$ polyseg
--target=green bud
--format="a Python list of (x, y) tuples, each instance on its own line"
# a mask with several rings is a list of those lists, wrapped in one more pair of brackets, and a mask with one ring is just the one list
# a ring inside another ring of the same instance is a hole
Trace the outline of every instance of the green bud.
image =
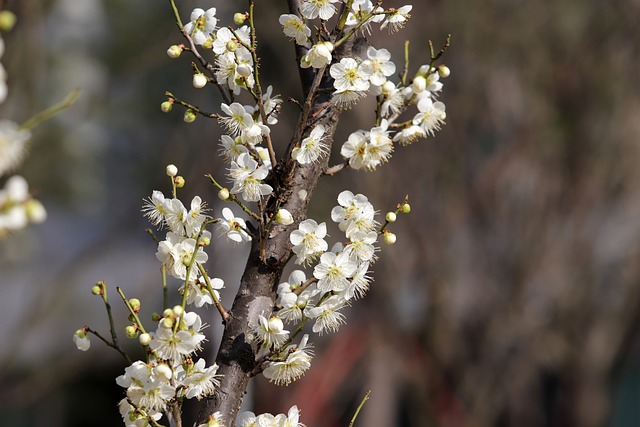
[(187, 109), (184, 114), (183, 118), (184, 122), (189, 123), (191, 123), (195, 121), (197, 117), (197, 116), (196, 112), (190, 109)]
[(174, 316), (174, 313), (172, 309), (168, 308), (164, 310), (163, 313), (162, 317), (166, 318), (170, 318)]
[(179, 58), (181, 54), (183, 50), (182, 46), (175, 45), (173, 45), (168, 48), (167, 53), (168, 56), (173, 59)]
[(125, 334), (127, 337), (132, 339), (137, 337), (138, 335), (138, 330), (136, 326), (132, 325), (128, 325), (125, 329)]
[(407, 214), (410, 213), (411, 209), (409, 203), (403, 203), (400, 207), (400, 212)]
[(392, 223), (396, 221), (397, 217), (395, 213), (393, 212), (388, 212), (386, 215), (385, 219), (390, 223)]
[(450, 74), (450, 69), (445, 65), (439, 65), (437, 68), (437, 70), (441, 78), (445, 78), (449, 76)]
[(161, 111), (167, 113), (171, 111), (173, 107), (173, 101), (172, 99), (162, 102), (161, 105)]
[(202, 45), (203, 49), (208, 50), (212, 49), (214, 40), (210, 37), (208, 37)]
[(237, 12), (239, 13), (235, 13), (233, 17), (233, 20), (236, 25), (241, 25), (245, 22), (246, 18), (246, 13), (241, 13)]
[(163, 328), (168, 329), (172, 328), (174, 324), (174, 322), (172, 318), (164, 318), (161, 322), (160, 324)]
[(186, 182), (183, 176), (176, 176), (173, 181), (177, 188), (183, 188)]
[(87, 332), (84, 327), (80, 329), (76, 330), (74, 334), (80, 338), (85, 338), (87, 334)]
[(8, 10), (4, 10), (0, 12), (0, 30), (7, 32), (11, 30), (14, 26), (16, 21), (16, 15)]
[(234, 52), (238, 47), (238, 42), (235, 40), (233, 39), (226, 43), (226, 49), (231, 52)]
[(103, 288), (99, 285), (94, 285), (91, 289), (91, 293), (94, 295), (102, 295), (103, 293)]
[(141, 304), (139, 299), (135, 298), (131, 298), (129, 301), (129, 303), (134, 311), (135, 313), (139, 312)]
[(199, 246), (206, 247), (204, 246), (209, 246), (211, 241), (209, 237), (201, 237), (199, 240)]

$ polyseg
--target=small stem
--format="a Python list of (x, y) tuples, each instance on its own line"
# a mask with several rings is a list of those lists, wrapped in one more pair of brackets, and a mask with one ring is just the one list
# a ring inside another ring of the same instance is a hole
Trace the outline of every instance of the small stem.
[(168, 307), (168, 289), (167, 285), (166, 268), (165, 264), (163, 263), (161, 267), (161, 273), (163, 292), (163, 309), (169, 308)]
[(128, 309), (131, 315), (133, 316), (136, 323), (139, 329), (142, 333), (147, 333), (144, 327), (137, 314), (131, 305), (120, 287), (116, 287), (118, 293), (121, 297)]
[(167, 91), (166, 90), (165, 95), (173, 99), (175, 104), (176, 103), (194, 111), (195, 112), (205, 117), (210, 118), (220, 119), (223, 117), (216, 113), (210, 113), (200, 110), (200, 108), (194, 105), (175, 97), (171, 92)]
[[(241, 207), (244, 212), (248, 214), (259, 222), (260, 222), (260, 216), (252, 211), (241, 202), (235, 195), (231, 194), (229, 197), (229, 200), (234, 202)], [(225, 188), (219, 184), (211, 174), (204, 175), (209, 178), (212, 183), (220, 190)]]
[(345, 162), (329, 167), (327, 167), (323, 173), (324, 175), (331, 176), (336, 174), (341, 171), (347, 167), (348, 167), (348, 161), (343, 161)]
[(212, 297), (215, 306), (219, 312), (223, 320), (223, 323), (227, 321), (230, 316), (227, 311), (221, 303), (210, 283), (210, 279), (206, 271), (202, 265), (198, 264), (198, 267), (203, 277), (204, 277), (206, 286), (208, 291)]
[(409, 43), (411, 43), (407, 40), (404, 44), (404, 66), (403, 71), (401, 77), (401, 81), (403, 86), (406, 86), (406, 81), (408, 72), (409, 64)]
[(52, 117), (61, 111), (68, 108), (72, 106), (80, 95), (81, 93), (80, 89), (75, 89), (66, 96), (64, 100), (40, 112), (33, 116), (20, 126), (20, 129), (30, 130), (32, 129), (44, 121), (45, 121)]
[(99, 333), (96, 331), (88, 327), (85, 327), (87, 331), (88, 332), (92, 334), (102, 341), (108, 346), (116, 350), (117, 351), (126, 359), (127, 363), (131, 364), (133, 362), (130, 358), (122, 348), (118, 345), (109, 341)]
[(360, 411), (368, 399), (370, 398), (371, 390), (367, 391), (367, 392), (357, 408), (356, 411), (349, 424), (349, 427), (353, 427), (354, 424), (356, 419), (359, 414)]

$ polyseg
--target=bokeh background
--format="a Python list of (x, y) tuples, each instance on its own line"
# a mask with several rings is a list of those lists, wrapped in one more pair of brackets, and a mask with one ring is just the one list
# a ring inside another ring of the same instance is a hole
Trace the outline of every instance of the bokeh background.
[[(640, 1), (538, 0), (416, 1), (407, 30), (392, 36), (374, 29), (371, 44), (389, 49), (400, 64), (404, 39), (411, 39), (412, 67), (427, 61), (426, 40), (440, 45), (450, 32), (453, 42), (443, 61), (453, 70), (440, 99), (447, 104), (447, 125), (436, 137), (396, 151), (391, 162), (375, 173), (344, 172), (321, 181), (309, 215), (324, 221), (342, 189), (365, 193), (383, 214), (409, 193), (412, 211), (392, 226), (399, 242), (381, 251), (372, 292), (347, 311), (349, 322), (338, 334), (316, 342), (315, 365), (301, 381), (282, 389), (257, 379), (245, 402), (254, 412), (285, 412), (294, 403), (302, 410), (302, 421), (313, 427), (346, 427), (366, 389), (374, 391), (355, 425), (373, 427), (640, 426), (640, 84)], [(71, 341), (72, 332), (86, 324), (107, 334), (107, 319), (100, 300), (88, 292), (96, 281), (105, 280), (122, 329), (125, 315), (114, 287), (121, 286), (129, 297), (142, 297), (144, 316), (160, 309), (159, 294), (159, 265), (139, 207), (153, 189), (169, 190), (163, 166), (174, 162), (188, 181), (183, 200), (200, 193), (217, 216), (222, 208), (204, 174), (224, 175), (224, 166), (217, 158), (220, 129), (213, 120), (184, 124), (179, 109), (164, 115), (159, 108), (166, 90), (212, 111), (221, 102), (215, 90), (192, 89), (190, 59), (171, 60), (163, 53), (170, 44), (180, 42), (168, 3), (148, 0), (10, 0), (4, 5), (19, 17), (15, 30), (4, 36), (7, 46), (2, 62), (8, 70), (10, 93), (0, 115), (21, 122), (80, 87), (83, 93), (76, 106), (36, 129), (30, 156), (21, 169), (49, 211), (48, 222), (0, 241), (0, 426), (121, 426), (116, 403), (123, 394), (113, 380), (125, 367), (119, 355), (94, 339), (89, 353), (78, 352)], [(286, 2), (273, 0), (257, 2), (264, 80), (285, 98), (300, 96), (292, 51), (276, 22), (286, 10)], [(248, 248), (213, 243), (208, 269), (229, 286), (222, 300), (230, 306)], [(345, 115), (336, 141), (339, 145), (354, 129), (371, 127), (372, 111), (365, 103)], [(243, 2), (181, 0), (178, 7), (186, 18), (193, 7), (215, 7), (227, 23)], [(285, 102), (280, 124), (273, 129), (277, 150), (284, 150), (295, 122), (295, 106)], [(219, 320), (213, 310), (203, 313), (210, 324), (211, 355), (220, 336)]]

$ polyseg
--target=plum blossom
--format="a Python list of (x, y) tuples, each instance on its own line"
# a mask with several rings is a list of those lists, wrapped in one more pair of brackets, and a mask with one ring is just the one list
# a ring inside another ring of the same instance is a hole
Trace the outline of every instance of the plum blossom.
[(292, 251), (297, 255), (296, 264), (304, 264), (310, 261), (328, 249), (328, 245), (324, 238), (327, 234), (326, 225), (324, 222), (319, 225), (314, 219), (308, 219), (303, 221), (299, 224), (298, 229), (293, 231), (290, 236), (290, 242), (294, 245)]
[(323, 125), (319, 124), (311, 131), (308, 137), (303, 139), (300, 146), (295, 148), (292, 153), (292, 158), (298, 161), (299, 164), (307, 164), (312, 163), (319, 159), (319, 157), (328, 152), (328, 145), (322, 140), (324, 139), (325, 129)]
[(199, 45), (203, 45), (207, 40), (211, 40), (211, 34), (215, 29), (217, 23), (217, 19), (215, 16), (216, 12), (216, 8), (210, 8), (206, 11), (200, 8), (195, 8), (190, 15), (190, 21), (184, 25), (184, 31), (192, 37), (194, 44)]
[(279, 23), (283, 26), (283, 30), (284, 34), (291, 38), (296, 40), (296, 44), (301, 45), (305, 45), (308, 41), (311, 35), (311, 31), (309, 27), (305, 24), (303, 20), (296, 15), (290, 14), (282, 14), (279, 19)]

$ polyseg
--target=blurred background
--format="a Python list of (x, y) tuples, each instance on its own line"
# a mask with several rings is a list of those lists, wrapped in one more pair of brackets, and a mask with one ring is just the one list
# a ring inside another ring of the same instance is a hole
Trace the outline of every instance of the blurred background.
[[(426, 40), (440, 46), (450, 32), (453, 44), (443, 60), (452, 70), (440, 99), (447, 105), (447, 124), (435, 138), (397, 149), (391, 162), (375, 173), (348, 171), (321, 181), (309, 215), (325, 222), (339, 192), (344, 189), (365, 193), (382, 214), (409, 194), (412, 211), (390, 227), (399, 237), (395, 246), (382, 248), (371, 293), (347, 311), (349, 321), (338, 334), (315, 340), (315, 364), (303, 379), (284, 389), (256, 379), (245, 403), (254, 412), (284, 413), (295, 403), (302, 411), (302, 422), (311, 427), (346, 427), (367, 389), (373, 393), (355, 425), (373, 427), (640, 426), (640, 111), (640, 1), (435, 0), (416, 2), (407, 29), (392, 36), (375, 29), (370, 40), (375, 47), (389, 49), (401, 65), (403, 40), (410, 38), (412, 71), (427, 60)], [(1, 106), (0, 116), (22, 122), (79, 87), (83, 95), (74, 107), (35, 129), (30, 155), (21, 169), (48, 210), (49, 220), (0, 242), (0, 426), (121, 426), (116, 404), (123, 394), (113, 379), (124, 371), (124, 359), (94, 338), (89, 353), (78, 352), (71, 339), (74, 331), (86, 324), (107, 335), (107, 318), (100, 300), (89, 293), (95, 281), (106, 280), (120, 329), (127, 324), (115, 287), (143, 300), (143, 318), (160, 309), (160, 286), (159, 265), (139, 207), (153, 189), (169, 191), (164, 165), (174, 162), (187, 180), (183, 201), (200, 194), (219, 217), (221, 206), (203, 174), (212, 173), (223, 180), (224, 166), (217, 158), (220, 126), (202, 118), (187, 126), (179, 108), (166, 115), (159, 110), (165, 90), (213, 112), (221, 102), (214, 89), (193, 90), (189, 55), (171, 61), (164, 52), (179, 39), (168, 2), (109, 0), (8, 0), (4, 6), (18, 15), (17, 27), (5, 36), (6, 52), (2, 59), (9, 76), (9, 99)], [(286, 10), (286, 1), (258, 1), (263, 80), (284, 97), (301, 97), (292, 49), (276, 22)], [(230, 307), (249, 248), (213, 243), (208, 270), (228, 284), (222, 301)], [(371, 127), (372, 107), (366, 102), (344, 115), (335, 143), (340, 145), (353, 130)], [(282, 152), (291, 136), (297, 108), (285, 102), (279, 125), (272, 129), (277, 152)], [(184, 19), (194, 7), (217, 7), (222, 22), (228, 22), (243, 2), (179, 1)], [(220, 336), (219, 318), (211, 309), (201, 314), (208, 319), (212, 358)], [(401, 2), (385, 1), (385, 6), (402, 6)]]

